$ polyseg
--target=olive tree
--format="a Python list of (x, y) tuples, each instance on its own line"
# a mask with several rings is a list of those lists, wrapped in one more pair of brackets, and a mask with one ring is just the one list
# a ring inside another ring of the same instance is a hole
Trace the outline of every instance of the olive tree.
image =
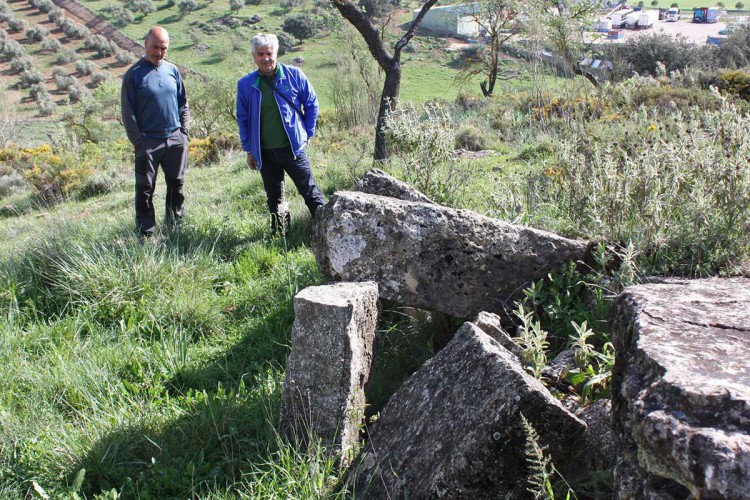
[(387, 48), (380, 29), (370, 17), (356, 4), (350, 0), (330, 0), (343, 17), (356, 28), (366, 43), (371, 54), (385, 74), (385, 78), (381, 95), (375, 134), (375, 143), (374, 160), (379, 161), (388, 158), (389, 154), (385, 138), (385, 124), (387, 115), (394, 110), (400, 93), (401, 73), (401, 58), (402, 52), (414, 36), (424, 17), (437, 0), (427, 0), (422, 6), (419, 12), (403, 35), (395, 44), (392, 52)]
[(481, 45), (474, 47), (470, 50), (462, 51), (461, 71), (458, 76), (459, 80), (468, 81), (479, 75), (486, 78), (479, 84), (483, 94), (486, 98), (492, 95), (498, 76), (502, 46), (520, 32), (520, 25), (517, 20), (519, 5), (515, 0), (481, 0), (474, 3), (465, 5), (463, 15), (469, 17), (478, 25), (484, 41)]

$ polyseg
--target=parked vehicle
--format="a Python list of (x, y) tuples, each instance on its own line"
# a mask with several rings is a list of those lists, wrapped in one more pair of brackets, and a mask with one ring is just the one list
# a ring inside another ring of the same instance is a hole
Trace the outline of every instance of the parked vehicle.
[(610, 14), (610, 18), (612, 22), (612, 28), (615, 29), (624, 27), (625, 23), (625, 19), (627, 15), (633, 12), (632, 9), (623, 9), (618, 11), (617, 11)]
[(680, 15), (680, 9), (678, 8), (672, 7), (667, 10), (665, 18), (667, 22), (675, 22), (679, 21)]
[(694, 9), (693, 14), (693, 23), (717, 23), (720, 12), (720, 9), (716, 7), (703, 7)]
[(637, 28), (642, 29), (648, 28), (652, 26), (657, 22), (659, 14), (658, 10), (644, 10), (639, 13), (636, 25)]

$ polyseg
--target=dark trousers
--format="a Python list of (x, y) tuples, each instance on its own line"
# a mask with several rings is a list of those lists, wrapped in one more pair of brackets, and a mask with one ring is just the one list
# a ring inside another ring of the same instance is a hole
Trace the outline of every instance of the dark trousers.
[(284, 201), (284, 172), (289, 175), (313, 217), (318, 207), (325, 204), (325, 199), (316, 184), (307, 154), (304, 150), (295, 158), (291, 147), (275, 149), (265, 149), (261, 150), (262, 160), (262, 166), (260, 171), (267, 197), (267, 204), (271, 214), (278, 214)]
[(136, 228), (142, 235), (149, 236), (155, 231), (155, 213), (153, 203), (153, 195), (156, 182), (158, 168), (161, 164), (167, 188), (166, 193), (166, 223), (177, 223), (184, 214), (184, 201), (183, 188), (187, 163), (187, 136), (179, 128), (166, 139), (159, 139), (144, 137), (143, 144), (137, 149), (135, 159), (135, 198)]

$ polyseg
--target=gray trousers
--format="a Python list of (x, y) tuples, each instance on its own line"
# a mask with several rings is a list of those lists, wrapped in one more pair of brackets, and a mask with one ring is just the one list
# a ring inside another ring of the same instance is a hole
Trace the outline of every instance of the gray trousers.
[(177, 223), (184, 214), (184, 201), (183, 188), (187, 163), (188, 150), (187, 145), (188, 137), (178, 129), (165, 139), (161, 139), (145, 137), (141, 145), (135, 151), (135, 215), (136, 229), (141, 235), (150, 236), (154, 232), (156, 223), (153, 202), (153, 195), (156, 182), (158, 167), (162, 167), (167, 188), (166, 193), (166, 223)]

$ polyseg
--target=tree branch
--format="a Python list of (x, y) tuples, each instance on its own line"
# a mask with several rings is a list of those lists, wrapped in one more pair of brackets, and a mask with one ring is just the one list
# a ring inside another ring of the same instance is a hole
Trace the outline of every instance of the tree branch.
[(333, 4), (345, 19), (346, 19), (359, 31), (367, 45), (370, 52), (381, 67), (385, 70), (393, 60), (393, 56), (389, 53), (380, 37), (379, 31), (372, 23), (362, 10), (355, 5), (351, 0), (331, 0)]

